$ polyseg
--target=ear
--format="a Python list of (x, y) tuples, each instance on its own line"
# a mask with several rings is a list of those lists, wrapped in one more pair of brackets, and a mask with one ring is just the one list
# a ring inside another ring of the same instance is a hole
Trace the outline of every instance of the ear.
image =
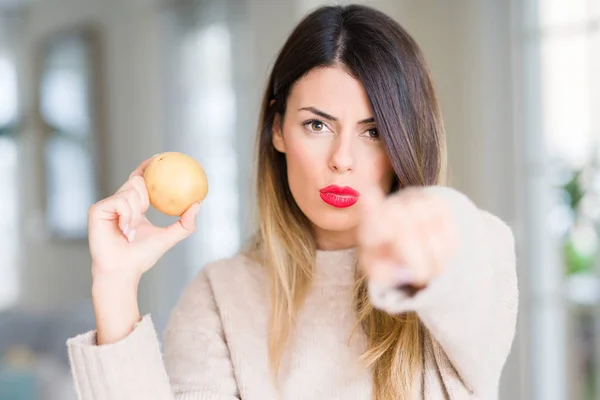
[(272, 130), (272, 143), (275, 149), (281, 153), (285, 153), (285, 147), (282, 130), (281, 123), (281, 118), (279, 114), (276, 114), (274, 118)]

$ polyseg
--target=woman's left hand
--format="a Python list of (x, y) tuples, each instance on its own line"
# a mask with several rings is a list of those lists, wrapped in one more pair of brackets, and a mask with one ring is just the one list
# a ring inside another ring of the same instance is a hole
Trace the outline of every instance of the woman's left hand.
[(386, 198), (381, 190), (374, 190), (364, 194), (361, 198), (362, 218), (358, 233), (358, 240), (361, 266), (369, 278), (386, 285), (400, 286), (410, 286), (416, 288), (425, 288), (432, 279), (441, 273), (456, 250), (458, 242), (458, 225), (450, 207), (443, 198), (418, 187), (410, 187)]

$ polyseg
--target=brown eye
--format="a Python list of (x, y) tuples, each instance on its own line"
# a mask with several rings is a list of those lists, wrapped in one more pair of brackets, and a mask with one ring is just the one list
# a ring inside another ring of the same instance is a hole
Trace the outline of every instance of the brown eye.
[(312, 121), (311, 124), (311, 129), (315, 131), (322, 131), (324, 127), (324, 124), (320, 121)]
[(378, 129), (372, 128), (374, 129), (369, 129), (366, 133), (369, 138), (373, 139), (377, 139), (379, 138), (379, 134), (377, 130)]

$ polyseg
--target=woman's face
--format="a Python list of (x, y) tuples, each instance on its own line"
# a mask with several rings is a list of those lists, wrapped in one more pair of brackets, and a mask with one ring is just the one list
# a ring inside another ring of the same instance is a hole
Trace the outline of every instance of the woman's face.
[(322, 249), (337, 249), (355, 246), (355, 234), (359, 221), (358, 207), (360, 200), (360, 193), (377, 186), (387, 193), (391, 189), (394, 174), (383, 144), (378, 135), (367, 95), (361, 83), (340, 67), (328, 67), (313, 70), (295, 83), (288, 98), (285, 117), (282, 126), (277, 118), (274, 125), (273, 144), (275, 148), (286, 155), (288, 180), (292, 195), (300, 208), (312, 223), (316, 236), (318, 247)]

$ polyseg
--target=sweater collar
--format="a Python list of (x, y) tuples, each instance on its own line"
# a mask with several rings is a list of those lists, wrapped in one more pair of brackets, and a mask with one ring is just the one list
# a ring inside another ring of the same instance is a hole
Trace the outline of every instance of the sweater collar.
[(356, 248), (350, 248), (339, 250), (317, 250), (315, 268), (315, 283), (320, 284), (329, 284), (352, 285), (356, 282), (356, 270), (357, 252)]

